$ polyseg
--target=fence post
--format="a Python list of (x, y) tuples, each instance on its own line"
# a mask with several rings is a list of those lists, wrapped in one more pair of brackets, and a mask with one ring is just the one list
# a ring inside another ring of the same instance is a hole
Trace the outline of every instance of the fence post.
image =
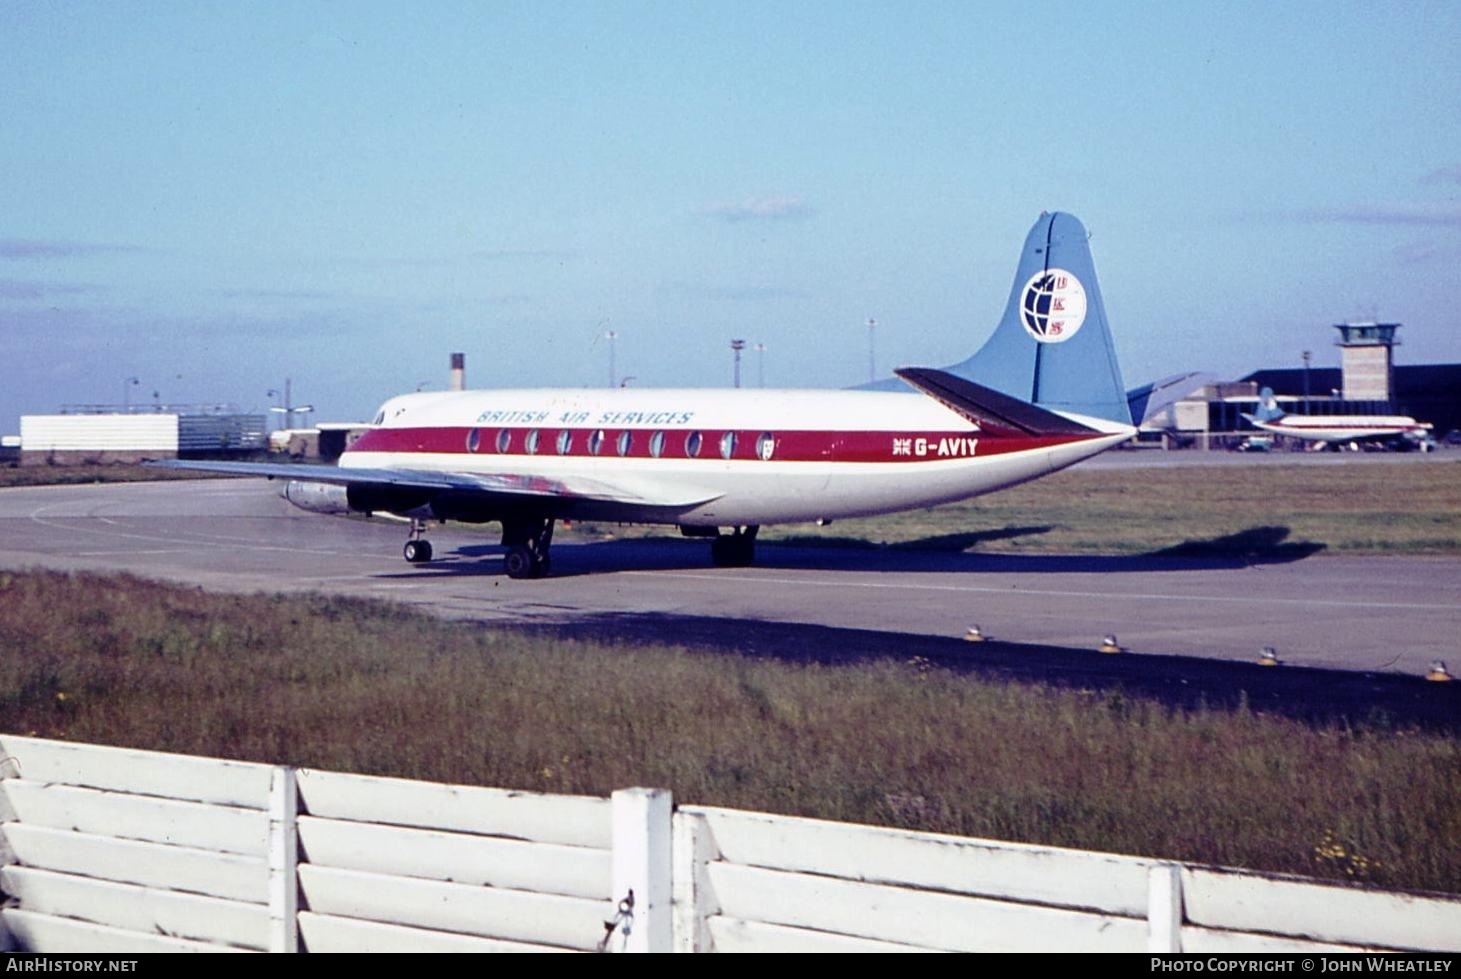
[(269, 926), (269, 952), (274, 953), (292, 953), (298, 951), (298, 848), (297, 830), (298, 796), (296, 773), (292, 768), (277, 765), (272, 772), (269, 800), (268, 890)]
[[(11, 805), (2, 783), (0, 786), (0, 867), (15, 863), (14, 854), (6, 839), (3, 827), (4, 823), (18, 821), (18, 816)], [(13, 758), (0, 757), (0, 783), (7, 779), (20, 777), (19, 766)], [(0, 917), (0, 952), (18, 951), (15, 941), (2, 917)], [(0, 908), (4, 908), (8, 896), (0, 886)]]
[(1181, 866), (1174, 864), (1156, 864), (1149, 869), (1148, 924), (1148, 951), (1154, 953), (1180, 953), (1182, 949), (1181, 931), (1184, 916), (1182, 890)]
[(719, 855), (714, 843), (710, 826), (703, 813), (682, 811), (673, 815), (673, 849), (674, 951), (679, 952), (713, 952), (713, 940), (708, 927), (708, 919), (719, 912), (719, 906), (709, 880), (708, 864)]
[(668, 790), (632, 788), (615, 791), (612, 795), (612, 900), (617, 904), (633, 894), (632, 918), (622, 948), (629, 952), (669, 952), (672, 948), (671, 834), (672, 796)]

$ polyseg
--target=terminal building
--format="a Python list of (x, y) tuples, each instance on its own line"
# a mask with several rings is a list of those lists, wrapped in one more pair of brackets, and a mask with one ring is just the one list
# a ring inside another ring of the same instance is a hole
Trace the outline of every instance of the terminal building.
[(1311, 367), (1307, 350), (1302, 367), (1259, 369), (1234, 382), (1207, 382), (1142, 419), (1143, 441), (1160, 441), (1170, 446), (1233, 447), (1256, 432), (1242, 416), (1256, 412), (1261, 390), (1272, 388), (1282, 411), (1303, 415), (1405, 415), (1432, 426), (1438, 440), (1461, 429), (1461, 364), (1395, 366), (1393, 356), (1399, 323), (1363, 322), (1335, 324), (1341, 356), (1339, 368)]

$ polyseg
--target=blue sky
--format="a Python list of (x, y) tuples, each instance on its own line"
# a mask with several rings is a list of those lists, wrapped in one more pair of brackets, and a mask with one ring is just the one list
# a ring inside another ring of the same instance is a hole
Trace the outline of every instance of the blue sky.
[(875, 317), (878, 368), (954, 362), (979, 346), (1002, 311), (1023, 236), (1042, 209), (1071, 211), (1087, 225), (1128, 384), (1194, 368), (1234, 377), (1261, 366), (1338, 363), (1330, 323), (1373, 316), (1404, 323), (1399, 363), (1461, 362), (1456, 298), (1461, 257), (1461, 4), (617, 3), (76, 3), (9, 0), (0, 16), (0, 433), (18, 431), (18, 416), (72, 402), (213, 401), (262, 410), (286, 378), (323, 421), (368, 418), (387, 395), (445, 382), (449, 352), (465, 351), (472, 386), (591, 386), (607, 382), (606, 329), (617, 332), (616, 366), (641, 386), (729, 384), (731, 337), (764, 344), (767, 385), (837, 387), (867, 379), (867, 318)]

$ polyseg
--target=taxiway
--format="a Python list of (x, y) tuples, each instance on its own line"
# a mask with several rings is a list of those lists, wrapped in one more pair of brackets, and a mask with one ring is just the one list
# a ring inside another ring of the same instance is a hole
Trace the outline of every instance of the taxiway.
[(321, 517), (298, 511), (276, 496), (273, 485), (254, 480), (201, 480), (0, 489), (0, 567), (129, 572), (222, 590), (320, 592), (394, 600), (458, 618), (548, 625), (631, 615), (665, 623), (663, 640), (674, 642), (676, 619), (825, 626), (898, 635), (958, 637), (976, 622), (987, 635), (1009, 642), (1092, 649), (1110, 632), (1135, 654), (1170, 654), (1251, 663), (1263, 646), (1274, 646), (1287, 664), (1418, 676), (1437, 658), (1461, 667), (1461, 558), (1315, 556), (1272, 564), (1238, 559), (947, 554), (894, 549), (811, 548), (763, 543), (753, 568), (712, 569), (703, 540), (555, 541), (553, 577), (541, 580), (508, 580), (492, 536), (463, 527), (432, 528), (438, 561), (411, 567), (399, 556), (407, 528), (396, 521)]

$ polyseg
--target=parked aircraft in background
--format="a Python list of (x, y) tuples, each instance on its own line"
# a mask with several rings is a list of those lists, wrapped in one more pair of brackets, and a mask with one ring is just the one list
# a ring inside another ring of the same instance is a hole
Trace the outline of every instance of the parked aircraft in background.
[(1258, 410), (1252, 414), (1243, 413), (1243, 417), (1256, 427), (1271, 433), (1313, 442), (1320, 445), (1337, 447), (1350, 443), (1378, 440), (1404, 439), (1423, 447), (1430, 446), (1431, 427), (1408, 416), (1380, 415), (1307, 415), (1286, 413), (1279, 408), (1273, 389), (1264, 387), (1260, 392)]
[(1069, 214), (1042, 214), (1028, 235), (1003, 320), (977, 355), (944, 370), (905, 368), (892, 383), (920, 394), (878, 390), (524, 390), (425, 392), (392, 397), (336, 466), (171, 461), (160, 465), (284, 479), (286, 499), (308, 510), (330, 513), (385, 512), (411, 518), (405, 558), (415, 564), (432, 560), (427, 521), (501, 522), (507, 573), (516, 579), (546, 575), (555, 520), (578, 519), (675, 525), (687, 536), (711, 538), (711, 556), (717, 566), (749, 565), (760, 525), (883, 514), (963, 499), (1043, 476), (1127, 441), (1134, 433), (1084, 227)]

